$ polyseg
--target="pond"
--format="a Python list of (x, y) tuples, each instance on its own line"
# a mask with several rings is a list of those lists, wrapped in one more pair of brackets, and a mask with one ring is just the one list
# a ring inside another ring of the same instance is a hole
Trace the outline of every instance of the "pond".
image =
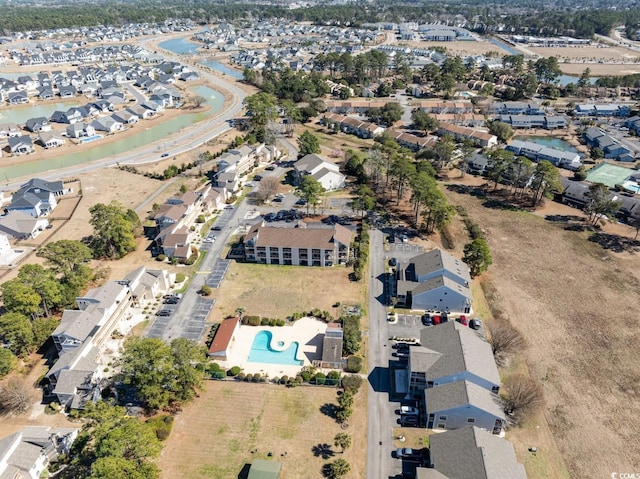
[[(580, 78), (579, 76), (575, 76), (563, 74), (558, 78), (558, 82), (560, 86), (565, 86), (571, 83), (577, 84), (577, 83)], [(594, 85), (595, 83), (599, 78), (600, 77), (590, 77), (590, 79), (589, 84)]]
[[(182, 114), (162, 123), (146, 128), (144, 119), (133, 127), (135, 133), (120, 140), (100, 145), (100, 138), (93, 142), (96, 146), (86, 150), (57, 157), (38, 160), (28, 161), (11, 166), (0, 168), (0, 177), (7, 180), (36, 174), (55, 169), (73, 166), (125, 153), (148, 144), (156, 142), (168, 137), (179, 131), (220, 111), (224, 103), (224, 97), (220, 92), (205, 86), (198, 86), (191, 89), (194, 93), (207, 99), (208, 110), (204, 112)], [(31, 160), (32, 155), (24, 160)]]
[(562, 151), (568, 152), (577, 153), (577, 150), (569, 143), (564, 140), (557, 138), (551, 137), (529, 136), (517, 136), (513, 138), (516, 140), (533, 142), (547, 147)]
[(489, 42), (497, 46), (507, 52), (511, 55), (521, 55), (522, 53), (503, 42), (494, 38), (489, 38)]
[(182, 38), (177, 38), (168, 40), (161, 42), (158, 44), (160, 48), (170, 51), (176, 54), (192, 54), (197, 52), (201, 45), (191, 42)]
[(46, 117), (48, 120), (56, 110), (66, 111), (72, 107), (80, 106), (80, 101), (62, 102), (48, 102), (44, 102), (34, 103), (20, 106), (16, 106), (0, 110), (0, 123), (7, 122), (12, 122), (21, 126), (25, 124), (28, 119), (39, 117)]
[(243, 73), (233, 69), (217, 61), (213, 60), (207, 60), (202, 62), (202, 64), (212, 69), (222, 73), (236, 79), (242, 80), (244, 77)]

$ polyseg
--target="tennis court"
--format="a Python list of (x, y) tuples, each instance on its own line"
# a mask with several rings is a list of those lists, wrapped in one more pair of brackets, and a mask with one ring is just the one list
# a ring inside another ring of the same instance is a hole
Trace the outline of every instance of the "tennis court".
[(634, 171), (630, 169), (606, 163), (603, 163), (589, 170), (587, 177), (587, 181), (594, 183), (601, 183), (606, 185), (609, 187), (615, 187), (616, 184), (623, 184), (624, 182)]

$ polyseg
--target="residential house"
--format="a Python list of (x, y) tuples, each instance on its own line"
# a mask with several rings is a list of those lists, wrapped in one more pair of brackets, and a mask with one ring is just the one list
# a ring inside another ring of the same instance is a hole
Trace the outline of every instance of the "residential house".
[(587, 204), (588, 200), (587, 194), (589, 190), (590, 183), (573, 181), (567, 178), (561, 177), (560, 181), (564, 189), (562, 195), (562, 202), (571, 206), (582, 208)]
[(17, 105), (29, 103), (29, 99), (27, 93), (24, 91), (10, 91), (7, 96), (7, 100), (10, 105)]
[(424, 100), (420, 101), (412, 102), (412, 107), (419, 109), (430, 114), (466, 114), (473, 113), (474, 109), (474, 104), (470, 101), (457, 101), (435, 100)]
[(397, 302), (399, 306), (420, 310), (428, 310), (467, 313), (471, 312), (472, 297), (470, 286), (471, 280), (468, 265), (440, 249), (435, 249), (410, 258), (407, 263), (402, 263), (397, 266), (395, 273)]
[(326, 102), (327, 111), (334, 113), (347, 114), (365, 114), (370, 108), (382, 108), (388, 103), (398, 103), (394, 100), (344, 100), (346, 101), (338, 100), (330, 100)]
[(240, 176), (237, 171), (234, 170), (230, 171), (224, 171), (216, 175), (215, 180), (215, 186), (224, 190), (225, 200), (230, 198), (236, 193), (240, 190), (241, 184), (241, 180)]
[(38, 132), (47, 131), (51, 131), (51, 125), (48, 119), (44, 117), (37, 117), (26, 120), (25, 127), (28, 131), (35, 133)]
[(140, 118), (135, 114), (125, 109), (116, 112), (111, 115), (113, 119), (125, 125), (129, 125), (134, 124), (138, 122)]
[(0, 440), (0, 479), (38, 479), (45, 476), (47, 467), (62, 454), (68, 454), (79, 432), (79, 428), (52, 428), (48, 426), (27, 426), (21, 430), (1, 439)]
[(544, 109), (539, 102), (528, 102), (508, 101), (506, 102), (499, 102), (491, 104), (490, 110), (493, 114), (500, 115), (540, 115), (544, 114)]
[(71, 138), (75, 138), (90, 137), (95, 135), (95, 128), (91, 125), (87, 123), (75, 123), (66, 127), (67, 136)]
[(33, 153), (34, 151), (33, 143), (31, 139), (27, 134), (22, 136), (13, 136), (8, 138), (8, 143), (11, 153), (16, 156)]
[(627, 162), (631, 161), (635, 161), (635, 151), (629, 146), (623, 144), (616, 138), (608, 134), (602, 129), (595, 127), (590, 127), (585, 131), (584, 136), (588, 146), (601, 148), (605, 158), (615, 159), (619, 161), (623, 160)]
[(506, 418), (498, 395), (476, 384), (465, 380), (461, 380), (428, 388), (424, 390), (427, 419), (427, 429), (458, 429), (473, 426), (486, 430), (495, 434), (501, 434), (506, 423)]
[(562, 116), (557, 115), (553, 116), (549, 115), (499, 115), (499, 121), (510, 125), (515, 129), (524, 129), (539, 128), (551, 130), (560, 128), (564, 128), (567, 126), (566, 119)]
[(456, 141), (469, 140), (475, 145), (487, 148), (497, 146), (498, 142), (497, 137), (487, 132), (471, 128), (454, 125), (441, 124), (438, 129), (438, 134), (441, 136), (452, 136)]
[(339, 171), (339, 167), (335, 164), (327, 161), (315, 154), (308, 154), (294, 163), (294, 183), (298, 186), (301, 182), (303, 177), (309, 175), (318, 181), (326, 191), (332, 191), (338, 189), (343, 188), (345, 184), (345, 176)]
[(640, 132), (640, 117), (638, 116), (634, 116), (629, 118), (628, 118), (625, 124), (628, 129), (629, 127), (629, 131), (634, 132), (637, 136)]
[(95, 131), (103, 131), (108, 133), (112, 133), (123, 130), (124, 128), (123, 124), (119, 121), (114, 118), (109, 116), (110, 117), (103, 117), (95, 119), (91, 122), (91, 126), (93, 127)]
[(208, 356), (214, 359), (226, 360), (230, 351), (235, 343), (236, 339), (236, 335), (240, 327), (240, 318), (237, 317), (224, 319), (220, 324), (208, 351)]
[(430, 468), (417, 467), (416, 479), (526, 479), (527, 475), (524, 466), (518, 462), (512, 444), (508, 441), (477, 427), (468, 427), (430, 435)]
[(39, 134), (38, 139), (41, 145), (48, 149), (55, 148), (62, 146), (66, 143), (66, 139), (59, 133), (55, 131), (44, 131)]
[(348, 261), (352, 234), (350, 230), (339, 224), (328, 227), (324, 225), (316, 227), (309, 227), (303, 223), (295, 227), (282, 227), (267, 225), (263, 222), (257, 224), (250, 228), (244, 239), (245, 257), (248, 261), (252, 261), (260, 263), (302, 266), (333, 266), (337, 264), (344, 264)]
[(574, 111), (577, 116), (615, 117), (629, 117), (631, 110), (631, 105), (627, 104), (622, 104), (612, 103), (610, 104), (579, 104), (575, 106)]
[(172, 285), (168, 272), (165, 270), (150, 270), (143, 266), (129, 273), (119, 282), (128, 286), (131, 291), (132, 306), (143, 307), (153, 302), (163, 292), (169, 290)]
[(13, 196), (11, 202), (7, 208), (8, 211), (20, 211), (33, 217), (43, 216), (51, 212), (57, 205), (57, 198), (71, 192), (73, 190), (64, 187), (63, 181), (54, 181), (52, 182), (36, 178), (33, 178), (19, 188)]
[(490, 167), (489, 159), (484, 155), (475, 153), (469, 160), (468, 163), (468, 168), (470, 173), (475, 174), (484, 175)]
[(17, 124), (10, 122), (0, 123), (0, 138), (4, 138), (15, 137), (20, 136), (20, 129)]
[(438, 142), (438, 138), (434, 136), (418, 136), (393, 129), (387, 129), (386, 134), (393, 139), (400, 145), (415, 151), (428, 147), (432, 147)]
[(252, 169), (257, 158), (255, 149), (247, 145), (245, 145), (237, 149), (231, 150), (222, 155), (218, 161), (218, 171), (225, 172), (237, 172), (238, 176)]
[(4, 215), (0, 216), (0, 232), (5, 233), (15, 239), (20, 240), (34, 238), (41, 232), (45, 230), (49, 224), (48, 220), (42, 218), (34, 217), (21, 211), (10, 211)]
[(493, 393), (498, 393), (500, 388), (500, 378), (491, 347), (487, 341), (473, 330), (455, 321), (449, 321), (445, 323), (422, 329), (420, 333), (420, 346), (411, 347), (409, 355), (409, 390), (416, 396), (421, 396), (424, 389), (460, 381), (467, 381), (479, 386)]
[(505, 149), (513, 152), (517, 155), (522, 155), (536, 162), (544, 160), (551, 162), (555, 166), (571, 170), (575, 170), (582, 165), (582, 161), (580, 155), (574, 152), (564, 151), (544, 146), (533, 142), (517, 140), (512, 140)]

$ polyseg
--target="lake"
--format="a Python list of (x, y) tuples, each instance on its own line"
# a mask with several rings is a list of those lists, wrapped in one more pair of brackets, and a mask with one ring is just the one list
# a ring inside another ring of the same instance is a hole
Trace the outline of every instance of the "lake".
[(71, 101), (69, 102), (42, 102), (13, 107), (6, 109), (0, 110), (0, 123), (7, 122), (12, 122), (21, 126), (25, 124), (28, 119), (39, 117), (46, 117), (48, 120), (56, 110), (66, 111), (72, 107), (80, 106), (80, 101)]
[(552, 137), (525, 136), (517, 136), (513, 138), (516, 140), (533, 142), (547, 147), (562, 151), (577, 153), (577, 150), (569, 143), (561, 139)]
[(191, 54), (195, 53), (201, 46), (201, 45), (191, 42), (182, 38), (177, 38), (169, 40), (158, 43), (159, 47), (180, 55), (181, 54)]
[[(572, 83), (577, 84), (577, 83), (580, 78), (579, 76), (575, 76), (563, 74), (558, 79), (559, 85), (561, 86), (565, 86), (570, 83)], [(594, 85), (595, 83), (599, 78), (600, 77), (590, 77), (590, 79), (589, 84)]]
[(94, 141), (95, 147), (79, 152), (51, 158), (30, 161), (34, 155), (25, 156), (25, 162), (11, 166), (0, 168), (0, 178), (10, 180), (16, 178), (33, 175), (54, 169), (74, 166), (125, 153), (148, 144), (156, 142), (168, 137), (179, 131), (220, 111), (224, 103), (224, 96), (219, 92), (203, 85), (191, 88), (194, 93), (207, 99), (206, 105), (210, 107), (207, 111), (198, 113), (185, 113), (159, 124), (145, 128), (145, 119), (133, 126), (135, 133), (120, 140), (100, 145), (100, 140)]
[(489, 38), (489, 42), (497, 46), (507, 52), (511, 55), (522, 55), (522, 53), (503, 42), (494, 38)]
[(242, 80), (244, 77), (243, 73), (233, 69), (217, 61), (213, 60), (208, 60), (201, 62), (201, 64), (236, 79)]

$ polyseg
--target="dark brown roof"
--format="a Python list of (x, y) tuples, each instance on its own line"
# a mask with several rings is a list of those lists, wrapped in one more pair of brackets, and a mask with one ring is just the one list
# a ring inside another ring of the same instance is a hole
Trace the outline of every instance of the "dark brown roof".
[(221, 352), (226, 351), (232, 338), (239, 321), (239, 317), (224, 319), (218, 329), (208, 352), (210, 356)]
[(263, 247), (272, 246), (277, 247), (303, 248), (333, 249), (335, 241), (348, 246), (351, 239), (351, 231), (343, 226), (335, 224), (333, 228), (298, 228), (266, 226), (258, 226), (253, 228), (247, 235), (247, 239), (257, 236), (256, 241), (256, 247)]

